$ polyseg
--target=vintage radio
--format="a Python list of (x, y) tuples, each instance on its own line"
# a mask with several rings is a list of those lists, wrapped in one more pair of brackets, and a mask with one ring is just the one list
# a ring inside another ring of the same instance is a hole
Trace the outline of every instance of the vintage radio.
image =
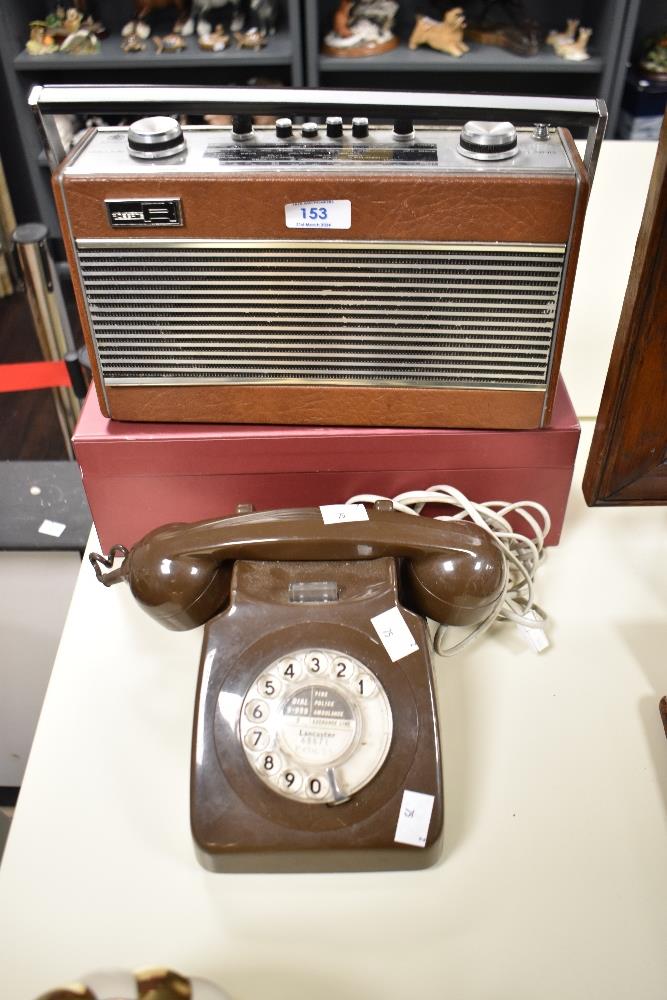
[[(30, 98), (54, 146), (50, 112), (113, 109), (137, 116), (145, 112), (234, 110), (232, 126), (181, 128), (173, 118), (157, 115), (122, 127), (94, 128), (54, 172), (54, 189), (100, 403), (107, 416), (124, 420), (294, 424), (530, 428), (548, 422), (554, 396), (589, 185), (605, 122), (604, 104), (594, 100), (296, 90), (45, 87)], [(586, 162), (582, 163), (569, 132), (553, 124), (590, 128)], [(251, 115), (258, 110), (278, 114), (275, 126), (253, 127)]]

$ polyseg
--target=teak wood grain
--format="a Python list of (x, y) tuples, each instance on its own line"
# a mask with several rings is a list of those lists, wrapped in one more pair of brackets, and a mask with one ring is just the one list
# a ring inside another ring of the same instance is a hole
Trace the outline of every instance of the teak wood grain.
[(656, 158), (625, 297), (583, 483), (584, 496), (588, 505), (667, 504), (667, 115), (663, 122)]

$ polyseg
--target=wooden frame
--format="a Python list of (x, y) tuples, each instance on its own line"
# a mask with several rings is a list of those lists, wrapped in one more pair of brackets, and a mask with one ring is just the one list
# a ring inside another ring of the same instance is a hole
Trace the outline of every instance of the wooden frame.
[(584, 496), (589, 506), (667, 503), (667, 115), (663, 125), (641, 226), (583, 483)]

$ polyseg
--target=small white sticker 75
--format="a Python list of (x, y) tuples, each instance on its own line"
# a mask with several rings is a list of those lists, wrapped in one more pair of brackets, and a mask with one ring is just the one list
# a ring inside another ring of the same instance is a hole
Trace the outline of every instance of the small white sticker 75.
[(406, 789), (404, 791), (394, 839), (397, 843), (402, 843), (422, 848), (426, 846), (428, 831), (435, 799), (433, 795), (421, 793)]

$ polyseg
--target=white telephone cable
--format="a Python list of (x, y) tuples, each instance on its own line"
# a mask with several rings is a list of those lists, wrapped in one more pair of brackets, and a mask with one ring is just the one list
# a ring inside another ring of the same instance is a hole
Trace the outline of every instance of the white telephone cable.
[[(347, 503), (373, 503), (378, 500), (391, 500), (396, 510), (418, 516), (427, 504), (436, 504), (454, 508), (455, 513), (438, 515), (435, 520), (471, 520), (494, 537), (505, 558), (505, 580), (502, 596), (494, 609), (482, 622), (475, 626), (460, 640), (450, 645), (445, 644), (450, 626), (438, 624), (433, 640), (435, 651), (440, 655), (449, 656), (460, 651), (477, 639), (497, 621), (513, 623), (530, 629), (543, 629), (548, 616), (534, 601), (534, 577), (544, 557), (544, 543), (551, 526), (550, 514), (541, 504), (528, 500), (512, 503), (496, 500), (479, 503), (473, 502), (454, 486), (437, 484), (423, 491), (409, 491), (390, 498), (373, 494), (361, 494), (347, 499)], [(523, 519), (533, 537), (514, 530), (506, 517), (513, 514)]]

